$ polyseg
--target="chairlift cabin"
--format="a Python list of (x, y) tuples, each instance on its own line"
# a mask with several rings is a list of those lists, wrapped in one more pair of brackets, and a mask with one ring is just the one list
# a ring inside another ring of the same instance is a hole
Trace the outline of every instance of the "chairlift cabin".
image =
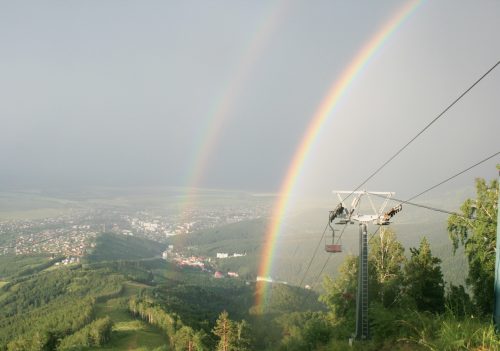
[(335, 242), (335, 229), (331, 226), (331, 222), (329, 222), (329, 225), (332, 231), (332, 237), (331, 244), (327, 243), (326, 242), (326, 237), (325, 240), (325, 251), (329, 253), (338, 253), (342, 252), (342, 246), (339, 242), (340, 236), (337, 240), (337, 242)]
[(325, 245), (325, 251), (329, 253), (338, 253), (342, 252), (342, 246), (339, 244), (329, 244)]
[(399, 204), (399, 205), (392, 208), (390, 210), (379, 217), (377, 223), (375, 224), (382, 225), (389, 225), (390, 223), (391, 218), (402, 210), (402, 204)]

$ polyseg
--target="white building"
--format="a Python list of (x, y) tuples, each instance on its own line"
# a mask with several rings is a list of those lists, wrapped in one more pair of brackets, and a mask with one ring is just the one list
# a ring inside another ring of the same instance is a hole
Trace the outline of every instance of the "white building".
[(256, 281), (258, 282), (263, 281), (272, 283), (273, 282), (275, 281), (270, 277), (266, 277), (258, 276), (257, 277)]

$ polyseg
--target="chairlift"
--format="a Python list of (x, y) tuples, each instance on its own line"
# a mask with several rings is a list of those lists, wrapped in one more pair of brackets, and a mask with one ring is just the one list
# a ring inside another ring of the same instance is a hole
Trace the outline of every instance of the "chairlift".
[(338, 253), (342, 252), (342, 247), (339, 242), (340, 237), (335, 243), (335, 230), (331, 225), (331, 221), (329, 221), (329, 227), (331, 228), (332, 232), (332, 239), (331, 244), (327, 244), (326, 241), (326, 237), (325, 240), (325, 251), (329, 253)]
[[(337, 207), (332, 211), (330, 211), (329, 216), (329, 224), (333, 223), (335, 219), (339, 219), (333, 224), (339, 224), (337, 225), (344, 224), (348, 224), (348, 223), (352, 224), (354, 223), (350, 220), (351, 214), (343, 205), (342, 203), (339, 203)], [(330, 224), (330, 227), (333, 232), (333, 229)]]
[(398, 204), (400, 205), (394, 207), (384, 214), (379, 218), (377, 224), (380, 225), (388, 225), (390, 224), (390, 220), (391, 218), (402, 210), (402, 204)]
[(342, 252), (342, 248), (340, 244), (329, 244), (325, 245), (325, 251), (329, 253), (340, 253)]

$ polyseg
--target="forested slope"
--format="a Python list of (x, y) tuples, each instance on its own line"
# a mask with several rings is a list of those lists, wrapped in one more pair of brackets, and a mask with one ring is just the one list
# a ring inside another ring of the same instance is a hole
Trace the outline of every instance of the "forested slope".
[(106, 233), (97, 237), (96, 241), (96, 245), (92, 252), (87, 255), (87, 260), (91, 262), (121, 260), (130, 260), (154, 257), (155, 256), (159, 256), (165, 248), (164, 246), (154, 241), (143, 238), (139, 238), (132, 236), (128, 236), (110, 233)]

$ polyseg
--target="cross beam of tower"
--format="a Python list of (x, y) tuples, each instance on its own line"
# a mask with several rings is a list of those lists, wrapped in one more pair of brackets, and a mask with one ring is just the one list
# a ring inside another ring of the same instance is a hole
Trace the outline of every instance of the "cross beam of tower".
[[(358, 221), (359, 225), (359, 252), (358, 283), (356, 305), (356, 326), (355, 337), (359, 340), (365, 340), (369, 338), (369, 331), (368, 308), (369, 304), (368, 289), (368, 245), (367, 224), (371, 223), (379, 225), (388, 225), (392, 217), (402, 209), (401, 205), (392, 208), (384, 213), (384, 211), (390, 198), (395, 194), (392, 192), (343, 191), (342, 191), (333, 191), (337, 196), (340, 202), (336, 208), (330, 212), (329, 221), (331, 223), (348, 225)], [(366, 197), (370, 203), (371, 213), (360, 214), (360, 205), (362, 197)], [(341, 252), (341, 246), (332, 241), (332, 245), (326, 245), (325, 250), (332, 253), (337, 252)], [(385, 196), (383, 203), (377, 208), (371, 198), (370, 194), (376, 195), (381, 197)], [(344, 202), (350, 195), (355, 195), (350, 207), (346, 206)], [(332, 228), (334, 236), (336, 231)]]

